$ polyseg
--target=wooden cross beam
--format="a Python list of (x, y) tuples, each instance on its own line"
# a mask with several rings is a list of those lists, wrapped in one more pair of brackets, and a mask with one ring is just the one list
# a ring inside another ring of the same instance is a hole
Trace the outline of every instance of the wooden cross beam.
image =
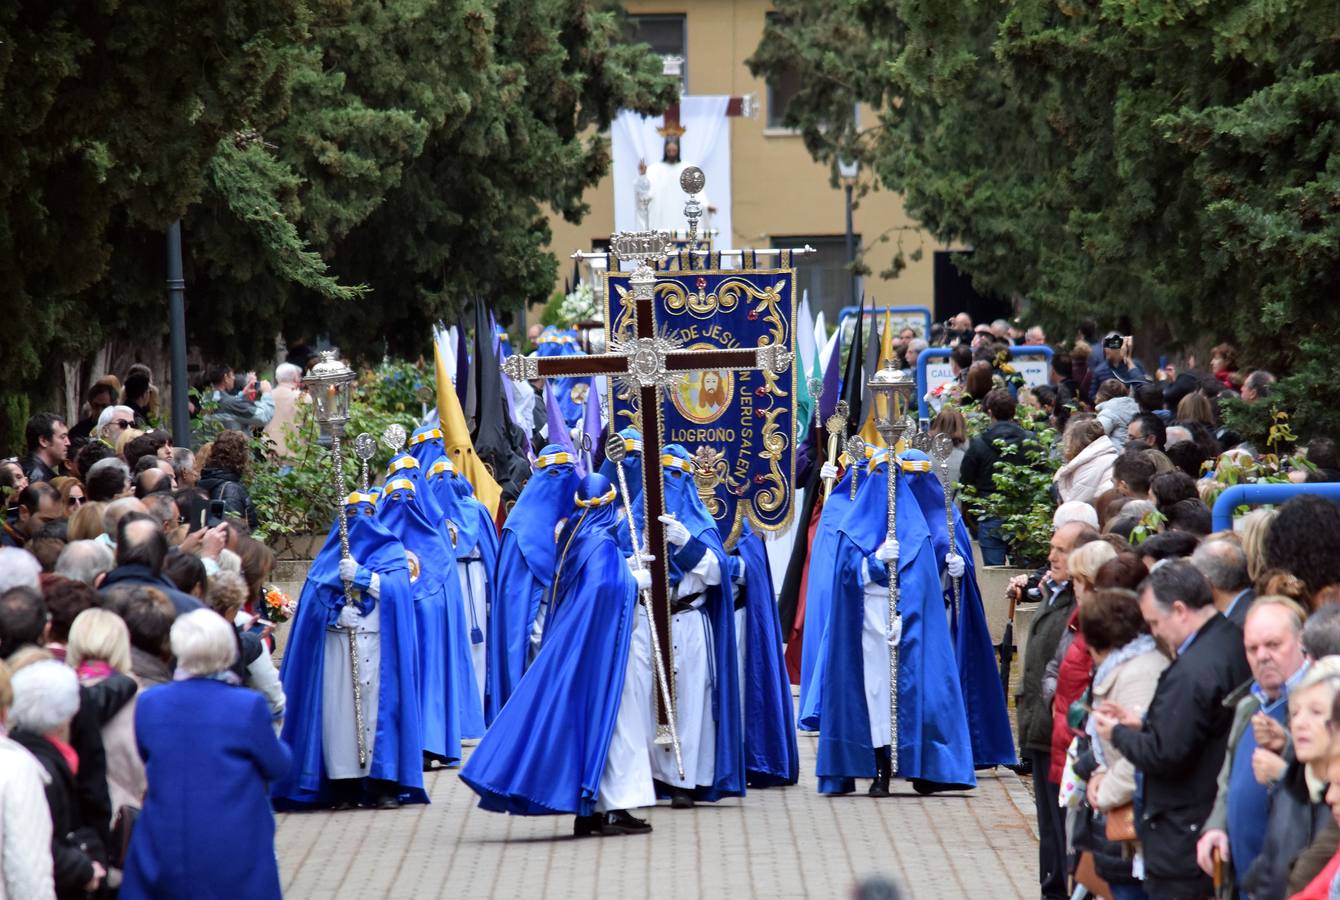
[[(775, 345), (741, 349), (684, 349), (671, 337), (658, 333), (654, 299), (655, 273), (650, 264), (674, 252), (670, 235), (664, 232), (619, 233), (611, 237), (611, 249), (622, 260), (639, 263), (630, 278), (633, 300), (634, 335), (612, 338), (610, 352), (581, 356), (534, 358), (513, 354), (502, 366), (512, 380), (591, 376), (612, 378), (638, 397), (643, 437), (643, 498), (648, 550), (655, 557), (651, 563), (653, 607), (652, 611), (666, 674), (674, 672), (670, 629), (671, 599), (664, 524), (658, 519), (665, 511), (661, 440), (663, 392), (686, 373), (701, 370), (766, 370), (781, 374), (790, 366), (792, 355), (788, 348)], [(665, 725), (675, 710), (666, 710), (658, 703), (658, 722)]]

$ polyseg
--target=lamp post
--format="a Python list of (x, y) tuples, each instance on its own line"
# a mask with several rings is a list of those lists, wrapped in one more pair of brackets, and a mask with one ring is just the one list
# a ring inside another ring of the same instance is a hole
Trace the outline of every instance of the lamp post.
[[(315, 418), (330, 437), (338, 504), (338, 524), (342, 559), (350, 558), (345, 496), (346, 492), (341, 442), (345, 427), (350, 417), (351, 388), (357, 374), (336, 356), (334, 350), (322, 352), (322, 358), (304, 379), (312, 395)], [(358, 754), (361, 769), (367, 765), (367, 751), (362, 696), (362, 685), (355, 628), (349, 628), (348, 633)], [(344, 582), (345, 604), (351, 606), (356, 603), (350, 582)]]
[(181, 223), (179, 219), (169, 226), (166, 237), (167, 267), (167, 287), (169, 298), (171, 398), (171, 413), (173, 444), (180, 447), (189, 447), (191, 434), (188, 399), (187, 360), (187, 347), (184, 302), (184, 283), (181, 243)]
[(845, 197), (846, 231), (846, 254), (849, 271), (849, 296), (847, 305), (852, 306), (856, 305), (857, 289), (856, 282), (857, 278), (854, 267), (855, 257), (855, 248), (853, 218), (853, 192), (859, 178), (860, 165), (858, 161), (838, 160), (839, 179), (843, 186)]
[[(908, 413), (917, 384), (911, 374), (889, 361), (871, 377), (867, 385), (872, 395), (874, 406), (874, 424), (888, 447), (887, 478), (887, 527), (886, 540), (896, 544), (896, 480), (898, 468), (897, 445), (908, 429), (915, 426)], [(896, 772), (898, 756), (898, 673), (901, 620), (899, 612), (898, 558), (896, 554), (888, 563), (888, 626), (890, 661), (890, 772)]]

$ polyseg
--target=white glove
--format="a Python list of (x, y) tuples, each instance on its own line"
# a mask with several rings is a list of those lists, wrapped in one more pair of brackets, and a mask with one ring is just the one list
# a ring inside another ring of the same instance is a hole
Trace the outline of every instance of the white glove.
[(357, 608), (347, 603), (340, 611), (337, 624), (342, 628), (352, 630), (356, 629), (362, 617)]
[(666, 537), (669, 543), (677, 547), (683, 547), (689, 540), (691, 536), (687, 528), (672, 515), (662, 515), (657, 518), (665, 525)]
[(875, 555), (878, 560), (885, 563), (896, 562), (899, 557), (899, 549), (896, 539), (888, 539), (876, 550)]
[(339, 563), (339, 573), (340, 579), (346, 583), (352, 583), (355, 579), (360, 566), (359, 562), (350, 556), (341, 559)]
[(892, 625), (889, 629), (888, 636), (888, 645), (892, 648), (900, 645), (902, 633), (902, 616), (900, 614), (895, 617)]
[(839, 475), (839, 471), (837, 466), (831, 462), (825, 462), (821, 468), (820, 476), (822, 480), (837, 480)]
[(639, 565), (635, 557), (630, 557), (625, 560), (630, 572), (636, 581), (639, 592), (649, 590), (651, 585), (651, 572), (643, 565)]
[(965, 569), (965, 563), (964, 558), (954, 553), (948, 553), (945, 558), (945, 562), (948, 574), (952, 578), (959, 578), (963, 576)]
[(380, 595), (380, 576), (376, 573), (372, 573), (370, 583), (364, 592), (375, 599), (379, 599)]

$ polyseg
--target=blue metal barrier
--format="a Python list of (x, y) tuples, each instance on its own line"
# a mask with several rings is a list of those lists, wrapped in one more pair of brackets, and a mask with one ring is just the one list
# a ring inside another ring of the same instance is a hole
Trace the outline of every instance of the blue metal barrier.
[(1216, 497), (1212, 512), (1212, 526), (1215, 531), (1232, 529), (1233, 510), (1242, 505), (1267, 505), (1283, 503), (1295, 497), (1306, 495), (1316, 495), (1340, 504), (1340, 483), (1294, 484), (1276, 484), (1242, 484), (1230, 486)]

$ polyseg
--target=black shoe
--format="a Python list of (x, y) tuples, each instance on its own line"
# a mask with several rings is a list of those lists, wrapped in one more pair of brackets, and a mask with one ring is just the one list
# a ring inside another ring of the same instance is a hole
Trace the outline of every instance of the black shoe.
[(915, 792), (921, 795), (931, 795), (942, 792), (953, 791), (963, 791), (972, 789), (971, 785), (952, 783), (944, 783), (920, 779), (912, 779), (912, 786)]
[(574, 827), (573, 832), (575, 837), (582, 837), (601, 834), (604, 817), (600, 813), (584, 816), (576, 816), (574, 820)]
[(888, 746), (874, 749), (876, 768), (876, 775), (868, 791), (868, 796), (881, 798), (890, 796), (889, 788), (891, 773), (891, 764)]
[(648, 821), (636, 818), (623, 809), (605, 813), (600, 829), (600, 833), (607, 835), (638, 834), (648, 833), (652, 831), (652, 826)]
[(333, 795), (333, 802), (331, 807), (332, 811), (347, 811), (357, 808), (359, 804), (361, 785), (359, 779), (340, 779), (330, 781)]
[(381, 810), (392, 810), (401, 808), (401, 804), (397, 796), (393, 794), (384, 794), (379, 797), (375, 803), (375, 808)]
[(671, 788), (671, 808), (678, 809), (685, 809), (694, 807), (695, 803), (692, 791), (684, 788)]

